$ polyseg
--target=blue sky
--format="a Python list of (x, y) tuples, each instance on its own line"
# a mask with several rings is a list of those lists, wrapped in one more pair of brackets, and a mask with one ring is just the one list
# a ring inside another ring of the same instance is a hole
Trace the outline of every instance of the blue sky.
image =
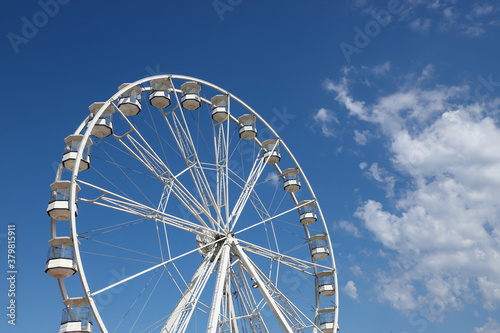
[[(183, 74), (209, 81), (235, 94), (268, 120), (278, 117), (285, 125), (278, 131), (303, 168), (321, 204), (334, 245), (340, 288), (340, 328), (346, 332), (414, 333), (452, 331), (463, 333), (491, 333), (500, 331), (500, 204), (497, 193), (500, 185), (499, 117), (500, 91), (499, 47), (500, 5), (494, 1), (423, 0), (393, 1), (247, 1), (199, 1), (135, 2), (61, 1), (49, 16), (40, 14), (46, 2), (22, 1), (5, 3), (0, 16), (2, 33), (1, 56), (3, 120), (0, 125), (2, 138), (1, 181), (3, 192), (0, 239), (5, 254), (7, 225), (16, 223), (18, 279), (18, 321), (15, 327), (8, 325), (4, 314), (0, 326), (10, 332), (24, 332), (31, 328), (44, 332), (57, 331), (62, 305), (57, 283), (43, 272), (50, 233), (46, 208), (49, 190), (63, 147), (63, 139), (83, 121), (91, 102), (111, 98), (119, 84), (158, 74)], [(8, 304), (6, 279), (0, 283), (1, 304)], [(122, 273), (115, 270), (102, 277), (106, 280)], [(39, 22), (35, 31), (25, 27), (26, 23)]]

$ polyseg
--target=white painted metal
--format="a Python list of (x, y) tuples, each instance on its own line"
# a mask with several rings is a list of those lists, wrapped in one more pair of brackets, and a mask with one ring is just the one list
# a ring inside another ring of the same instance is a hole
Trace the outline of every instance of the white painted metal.
[(254, 114), (247, 114), (243, 115), (238, 118), (238, 122), (240, 123), (239, 136), (244, 140), (250, 140), (254, 139), (257, 135), (257, 130), (255, 125), (256, 117)]
[(81, 321), (76, 321), (78, 322), (69, 322), (62, 324), (61, 324), (60, 328), (59, 333), (91, 333), (92, 331), (92, 324), (90, 321), (88, 324), (84, 325)]
[(228, 270), (230, 254), (230, 245), (225, 243), (222, 247), (218, 266), (218, 273), (216, 283), (214, 289), (214, 295), (212, 301), (211, 312), (208, 321), (207, 329), (207, 333), (216, 333), (219, 325), (219, 317), (221, 310), (221, 304), (223, 296), (224, 289), (226, 285), (226, 280), (228, 276)]
[(90, 167), (90, 163), (89, 148), (92, 144), (92, 141), (89, 137), (87, 140), (83, 141), (83, 135), (78, 134), (76, 135), (70, 135), (65, 138), (66, 145), (64, 154), (62, 160), (63, 166), (69, 170), (73, 171), (73, 170), (77, 156), (77, 152), (76, 150), (80, 145), (81, 142), (86, 142), (84, 149), (84, 154), (81, 158), (79, 166), (79, 172), (86, 170)]
[(217, 95), (211, 98), (212, 107), (211, 105), (212, 115), (212, 119), (217, 122), (222, 122), (227, 120), (228, 116), (227, 106), (228, 104), (228, 96), (226, 95)]
[[(218, 133), (219, 140), (214, 135), (214, 141), (219, 152), (217, 160), (217, 195), (210, 197), (211, 192), (206, 186), (206, 177), (203, 173), (203, 166), (198, 164), (198, 173), (193, 170), (193, 180), (197, 180), (200, 202), (181, 184), (176, 180), (174, 176), (164, 164), (161, 170), (155, 168), (153, 161), (161, 160), (146, 143), (131, 142), (127, 149), (135, 156), (161, 180), (172, 194), (176, 195), (185, 206), (196, 218), (202, 227), (220, 231), (224, 230), (228, 231), (233, 229), (262, 170), (256, 165), (242, 190), (237, 204), (229, 215), (229, 189), (228, 185), (231, 177), (227, 160), (230, 156), (229, 147), (230, 120), (240, 126), (239, 133), (247, 134), (244, 127), (238, 119), (231, 115), (231, 100), (238, 104), (250, 112), (250, 116), (254, 117), (254, 124), (252, 128), (255, 133), (244, 139), (256, 139), (255, 120), (268, 129), (279, 141), (283, 151), (287, 153), (302, 175), (304, 182), (310, 193), (312, 202), (318, 214), (313, 213), (314, 223), (319, 217), (324, 227), (327, 238), (328, 247), (332, 249), (330, 239), (323, 215), (312, 189), (295, 158), (285, 144), (265, 120), (246, 104), (230, 93), (210, 83), (197, 79), (179, 75), (160, 75), (140, 80), (130, 84), (122, 85), (117, 93), (106, 102), (91, 120), (86, 119), (74, 134), (83, 134), (82, 143), (89, 139), (92, 130), (98, 123), (99, 117), (104, 113), (105, 109), (113, 105), (122, 96), (135, 98), (141, 94), (142, 90), (139, 86), (146, 82), (158, 79), (177, 80), (186, 80), (215, 89), (228, 98), (228, 118), (213, 126), (222, 125)], [(84, 145), (80, 145), (77, 151), (71, 179), (71, 187), (69, 205), (71, 225), (71, 236), (75, 249), (75, 260), (86, 299), (95, 317), (95, 321), (102, 332), (108, 332), (98, 311), (87, 281), (80, 254), (76, 221), (76, 198), (78, 174), (84, 153)], [(259, 278), (259, 274), (249, 259), (239, 245), (232, 247), (234, 254), (238, 255), (242, 262), (247, 261), (244, 265), (246, 272), (256, 279), (258, 285), (263, 283)], [(274, 306), (279, 323), (288, 333), (296, 330), (286, 326), (286, 320), (278, 306), (272, 297), (263, 297), (270, 307)], [(336, 310), (334, 314), (333, 327), (338, 328), (338, 292), (335, 296)], [(128, 203), (126, 210), (137, 212), (138, 204), (132, 201)], [(68, 299), (64, 283), (60, 278), (59, 283), (63, 299)], [(316, 273), (319, 266), (312, 257), (312, 270)], [(216, 207), (217, 217), (213, 217), (209, 209), (212, 205)], [(52, 237), (56, 237), (55, 232), (55, 223), (53, 219), (51, 223)], [(314, 333), (319, 331), (319, 320), (316, 325), (310, 325)], [(300, 206), (293, 192), (289, 191), (295, 205)], [(335, 272), (335, 263), (332, 253), (330, 269)], [(319, 311), (319, 292), (316, 298), (316, 315)], [(118, 201), (105, 201), (112, 206), (118, 207)], [(186, 330), (187, 326), (185, 322), (177, 328)], [(282, 174), (277, 162), (274, 166), (279, 174)], [(333, 273), (335, 290), (337, 285), (337, 276)], [(61, 180), (61, 172), (57, 171), (56, 180)], [(120, 107), (116, 109), (123, 115), (128, 116)], [(104, 200), (108, 194), (103, 192), (104, 196), (95, 202)], [(180, 225), (184, 228), (190, 228), (184, 221)], [(303, 223), (308, 238), (307, 223)], [(173, 89), (176, 99), (179, 90)], [(168, 218), (171, 223), (178, 223), (172, 218)], [(199, 217), (200, 213), (205, 215), (204, 220)], [(202, 102), (210, 104), (210, 102), (199, 98)], [(185, 170), (191, 173), (191, 167)], [(238, 244), (234, 239), (231, 244)], [(127, 201), (120, 198), (122, 203)], [(225, 214), (221, 211), (224, 206)], [(186, 155), (185, 160), (190, 161)], [(210, 223), (204, 223), (205, 219)]]
[(262, 148), (264, 148), (265, 149), (264, 158), (268, 164), (275, 164), (279, 162), (281, 158), (281, 156), (279, 152), (279, 140), (275, 139), (268, 139), (262, 142)]
[[(114, 111), (115, 113), (114, 109), (110, 104), (103, 112), (99, 118), (91, 132), (91, 134), (97, 137), (102, 138), (110, 136), (113, 132), (113, 127), (112, 118)], [(94, 117), (104, 104), (104, 102), (95, 102), (89, 106), (91, 117)]]
[(195, 82), (186, 82), (181, 86), (182, 94), (181, 105), (186, 109), (192, 111), (197, 109), (201, 106), (201, 102), (199, 94), (201, 88), (199, 84)]
[(208, 270), (210, 266), (210, 260), (206, 258), (202, 263), (196, 272), (193, 276), (188, 286), (177, 304), (175, 309), (172, 312), (164, 327), (163, 328), (161, 333), (165, 332), (165, 333), (173, 331), (173, 328), (177, 326), (181, 318), (181, 314), (187, 309), (190, 304), (190, 302), (194, 297), (194, 290), (198, 283), (202, 280), (204, 275)]
[(281, 310), (267, 289), (264, 283), (257, 272), (253, 264), (248, 257), (244, 252), (236, 239), (229, 239), (230, 243), (233, 249), (238, 256), (241, 260), (246, 270), (253, 280), (257, 285), (259, 290), (266, 301), (271, 310), (278, 321), (281, 327), (284, 332), (293, 332), (290, 326)]
[(162, 78), (160, 79), (155, 79), (150, 82), (152, 90), (149, 99), (151, 104), (155, 107), (163, 109), (167, 107), (171, 104), (169, 90), (170, 92), (171, 86), (170, 81), (166, 78)]
[(301, 188), (300, 182), (298, 176), (300, 171), (296, 168), (289, 168), (282, 171), (281, 175), (284, 181), (284, 190), (288, 192), (293, 193), (297, 191)]

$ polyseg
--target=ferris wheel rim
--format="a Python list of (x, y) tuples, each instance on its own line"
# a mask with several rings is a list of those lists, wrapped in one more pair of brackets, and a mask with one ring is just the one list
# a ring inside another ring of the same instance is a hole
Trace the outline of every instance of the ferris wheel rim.
[[(278, 134), (265, 120), (262, 116), (240, 99), (231, 93), (209, 82), (193, 77), (182, 75), (168, 74), (147, 77), (128, 84), (121, 89), (105, 102), (92, 119), (86, 118), (80, 125), (75, 133), (79, 134), (87, 127), (83, 135), (82, 142), (86, 142), (91, 136), (91, 132), (99, 118), (107, 107), (111, 105), (117, 108), (114, 102), (126, 91), (131, 87), (140, 85), (146, 82), (157, 79), (182, 80), (192, 80), (201, 84), (212, 88), (228, 96), (237, 102), (257, 117), (262, 124), (278, 139), (282, 148), (284, 148), (292, 159), (296, 167), (300, 172), (303, 180), (311, 194), (316, 207), (325, 232), (329, 248), (333, 250), (330, 252), (331, 265), (334, 272), (334, 282), (336, 291), (335, 296), (336, 311), (335, 312), (335, 323), (338, 324), (338, 284), (333, 249), (325, 219), (318, 200), (315, 195), (312, 187), (304, 171), (290, 149)], [(75, 209), (76, 197), (76, 188), (78, 184), (79, 165), (83, 154), (84, 147), (83, 143), (78, 149), (74, 169), (70, 180), (71, 186), (69, 202), (70, 212), (71, 236), (74, 246), (76, 263), (85, 295), (88, 298), (91, 309), (97, 322), (102, 324), (101, 330), (107, 331), (97, 308), (87, 281), (78, 243), (78, 238)], [(59, 285), (64, 299), (68, 297), (64, 286), (64, 282), (60, 278)], [(60, 178), (60, 173), (59, 169), (55, 178)], [(315, 259), (311, 257), (311, 261), (315, 264)], [(234, 117), (230, 119), (234, 122), (236, 122)], [(205, 104), (210, 104), (206, 100)]]

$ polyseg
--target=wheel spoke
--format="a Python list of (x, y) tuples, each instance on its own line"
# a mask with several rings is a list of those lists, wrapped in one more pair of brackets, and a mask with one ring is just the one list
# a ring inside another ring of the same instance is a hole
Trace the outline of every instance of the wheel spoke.
[(292, 211), (297, 209), (298, 207), (302, 207), (303, 205), (300, 206), (291, 208), (283, 212), (273, 216), (274, 217), (269, 217), (259, 222), (253, 224), (248, 227), (233, 233), (236, 235), (254, 228), (260, 225), (273, 220)]
[(281, 327), (285, 332), (292, 333), (292, 330), (290, 326), (283, 313), (274, 299), (265, 286), (265, 285), (257, 271), (256, 267), (240, 246), (236, 240), (232, 244), (233, 249), (241, 260), (244, 267), (247, 273), (252, 277), (255, 282), (260, 287), (258, 288), (274, 315), (277, 319)]
[[(187, 166), (193, 166), (190, 170), (191, 176), (203, 205), (206, 211), (209, 211), (210, 206), (214, 207), (218, 221), (222, 220), (217, 204), (200, 161), (197, 150), (192, 139), (188, 124), (186, 120), (177, 94), (175, 94), (179, 112), (174, 109), (167, 113), (164, 113), (165, 120), (175, 140), (183, 158)], [(213, 219), (210, 220), (213, 224)], [(176, 114), (179, 113), (180, 117)]]
[(176, 216), (162, 212), (162, 211), (134, 201), (117, 194), (81, 180), (78, 180), (78, 183), (88, 186), (102, 192), (101, 195), (94, 199), (90, 199), (80, 198), (80, 200), (86, 202), (124, 212), (166, 224), (196, 234), (203, 235), (202, 230), (208, 231), (212, 230), (205, 225), (199, 225)]
[(251, 288), (248, 283), (246, 279), (243, 279), (242, 274), (244, 269), (239, 259), (236, 263), (236, 267), (238, 267), (238, 271), (232, 268), (231, 273), (232, 280), (236, 291), (239, 298), (235, 300), (239, 301), (242, 308), (240, 308), (240, 318), (247, 321), (252, 332), (261, 332), (263, 328), (265, 332), (269, 332), (262, 317), (252, 293), (251, 292)]
[(160, 333), (179, 332), (185, 332), (190, 319), (195, 309), (201, 294), (207, 282), (211, 272), (213, 271), (221, 252), (216, 254), (216, 259), (211, 262), (211, 259), (213, 252), (206, 256), (193, 276), (185, 291), (181, 296), (174, 310), (165, 324)]
[(245, 241), (240, 239), (239, 242), (246, 245), (246, 247), (242, 249), (246, 252), (252, 253), (271, 260), (282, 264), (292, 268), (296, 270), (309, 275), (314, 276), (314, 268), (319, 268), (327, 270), (332, 268), (327, 266), (314, 263), (310, 261), (300, 259), (273, 251)]
[[(127, 117), (124, 117), (130, 127), (129, 131), (122, 135), (114, 135), (115, 137), (130, 154), (141, 163), (158, 179), (166, 185), (172, 187), (174, 194), (193, 215), (196, 218), (202, 223), (206, 224), (201, 218), (200, 214), (204, 214), (209, 219), (212, 224), (217, 224), (211, 215), (207, 206), (200, 204), (193, 194), (183, 185), (166, 164), (153, 149)], [(194, 173), (191, 169), (194, 165), (188, 165), (189, 173)], [(133, 131), (139, 138), (139, 140), (132, 136)], [(129, 145), (124, 140), (124, 138), (128, 139)]]
[[(199, 250), (198, 248), (192, 250), (168, 260), (162, 262), (158, 264), (148, 268), (140, 272), (128, 277), (121, 280), (108, 286), (97, 291), (92, 293), (90, 296), (94, 296), (99, 294), (105, 291), (120, 285), (138, 277), (143, 275), (144, 274), (162, 266), (164, 266), (186, 256)], [(208, 244), (202, 247), (207, 247), (211, 245), (215, 244), (215, 242)]]
[[(218, 216), (222, 225), (223, 221), (228, 221), (229, 214), (228, 209), (228, 177), (227, 170), (228, 162), (227, 158), (228, 144), (228, 139), (225, 134), (224, 123), (216, 125), (214, 129), (217, 133), (214, 133), (214, 144), (216, 155), (216, 184), (217, 206), (219, 212)], [(225, 217), (222, 219), (222, 208), (224, 208), (225, 213)], [(226, 120), (227, 128), (229, 130), (229, 122)], [(226, 223), (223, 228), (227, 229)]]
[(224, 288), (226, 287), (226, 281), (228, 274), (228, 267), (230, 255), (230, 247), (228, 244), (224, 244), (221, 250), (221, 254), (218, 265), (218, 271), (217, 280), (215, 286), (214, 297), (213, 295), (211, 310), (208, 322), (207, 333), (216, 333), (218, 329), (219, 317)]
[(258, 156), (255, 160), (245, 185), (234, 207), (229, 218), (228, 225), (231, 225), (230, 231), (234, 230), (234, 228), (254, 188), (264, 169), (266, 165), (264, 158), (259, 158)]

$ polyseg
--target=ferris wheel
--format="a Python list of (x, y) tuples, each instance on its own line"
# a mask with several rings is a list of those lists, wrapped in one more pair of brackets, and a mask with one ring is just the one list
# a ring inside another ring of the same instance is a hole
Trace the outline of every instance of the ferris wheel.
[(93, 103), (87, 116), (75, 131), (65, 137), (65, 149), (54, 181), (47, 210), (51, 223), (50, 247), (45, 272), (57, 279), (64, 304), (60, 332), (216, 332), (338, 332), (338, 284), (331, 240), (319, 203), (302, 169), (286, 144), (264, 118), (233, 94), (209, 82), (182, 75), (157, 75), (121, 85), (116, 93), (106, 101)]

